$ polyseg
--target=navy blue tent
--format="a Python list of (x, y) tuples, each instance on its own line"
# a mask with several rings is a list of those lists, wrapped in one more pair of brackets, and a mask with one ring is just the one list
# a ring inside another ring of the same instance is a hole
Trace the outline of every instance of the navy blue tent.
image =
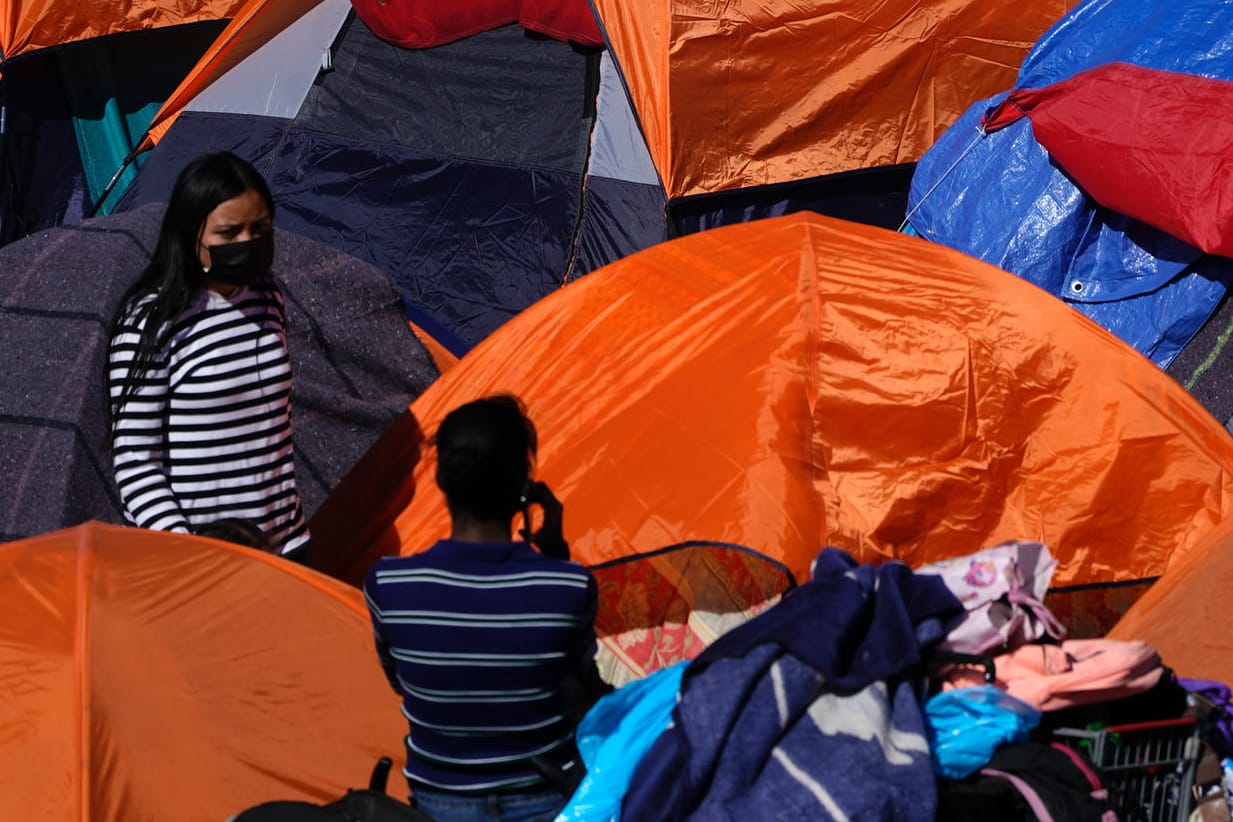
[[(514, 314), (563, 284), (603, 264), (664, 239), (663, 196), (623, 94), (608, 94), (616, 79), (601, 50), (583, 49), (509, 25), (433, 49), (409, 50), (378, 39), (342, 0), (326, 0), (195, 98), (153, 150), (119, 209), (165, 199), (175, 175), (187, 160), (203, 151), (228, 149), (252, 161), (268, 178), (279, 206), (277, 224), (371, 262), (394, 277), (411, 319), (458, 355)], [(277, 88), (259, 100), (253, 92), (290, 61), (310, 70), (301, 96)], [(613, 178), (598, 166), (637, 166), (626, 158), (641, 149), (644, 171)]]

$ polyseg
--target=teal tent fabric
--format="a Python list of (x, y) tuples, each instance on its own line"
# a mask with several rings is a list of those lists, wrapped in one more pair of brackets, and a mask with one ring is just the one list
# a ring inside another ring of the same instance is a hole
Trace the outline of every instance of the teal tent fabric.
[[(92, 202), (98, 199), (117, 170), (121, 168), (162, 103), (152, 100), (131, 113), (124, 111), (120, 103), (116, 81), (106, 46), (99, 42), (91, 42), (56, 54), (63, 78), (86, 180), (87, 190)], [(118, 197), (136, 175), (135, 163), (129, 163), (104, 203), (98, 207), (97, 214), (107, 214)]]
[(183, 26), (134, 35), (120, 35), (87, 41), (57, 51), (55, 57), (72, 120), (86, 183), (87, 213), (101, 196), (118, 171), (123, 170), (103, 203), (99, 204), (96, 214), (109, 214), (135, 176), (143, 157), (139, 156), (126, 163), (165, 100), (221, 31), (222, 21)]

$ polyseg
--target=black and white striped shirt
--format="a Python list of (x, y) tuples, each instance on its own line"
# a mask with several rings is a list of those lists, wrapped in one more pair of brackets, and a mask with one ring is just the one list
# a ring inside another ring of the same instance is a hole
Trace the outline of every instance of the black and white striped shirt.
[[(224, 296), (204, 289), (171, 325), (170, 334), (131, 394), (117, 409), (112, 423), (114, 472), (128, 518), (140, 527), (181, 532), (218, 519), (236, 517), (255, 522), (280, 551), (289, 551), (309, 539), (295, 482), (290, 415), (291, 368), (285, 340), (285, 314), (280, 293), (272, 283), (260, 282)], [(111, 402), (118, 403), (139, 348), (141, 325), (133, 322), (130, 310), (109, 344)]]

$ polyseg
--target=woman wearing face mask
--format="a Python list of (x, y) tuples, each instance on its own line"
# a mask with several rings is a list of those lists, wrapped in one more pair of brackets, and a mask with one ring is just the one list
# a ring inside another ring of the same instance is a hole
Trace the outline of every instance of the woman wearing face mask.
[(285, 341), (285, 315), (282, 297), (269, 272), (273, 257), (273, 202), (267, 183), (251, 165), (228, 152), (200, 156), (185, 167), (175, 183), (151, 261), (123, 300), (112, 327), (108, 375), (114, 472), (128, 519), (142, 528), (186, 532), (219, 519), (240, 518), (256, 524), (283, 554), (304, 545), (309, 538), (295, 482), (290, 419), (291, 368)]

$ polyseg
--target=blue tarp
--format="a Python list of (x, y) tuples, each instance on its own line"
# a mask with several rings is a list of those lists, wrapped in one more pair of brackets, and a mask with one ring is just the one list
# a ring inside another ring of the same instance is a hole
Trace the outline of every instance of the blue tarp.
[[(1028, 118), (988, 135), (979, 131), (981, 116), (1004, 98), (1005, 93), (974, 104), (919, 162), (909, 196), (909, 223), (921, 236), (965, 252), (1025, 278), (1066, 301), (1165, 368), (1212, 314), (1233, 279), (1233, 259), (1211, 256), (1149, 226), (1102, 208), (1076, 187), (1034, 139)], [(1107, 62), (1119, 61), (1233, 81), (1233, 5), (1213, 0), (1186, 3), (1173, 0), (1101, 0), (1081, 4), (1047, 31), (1023, 62), (1017, 83), (1018, 88), (1040, 88)]]

